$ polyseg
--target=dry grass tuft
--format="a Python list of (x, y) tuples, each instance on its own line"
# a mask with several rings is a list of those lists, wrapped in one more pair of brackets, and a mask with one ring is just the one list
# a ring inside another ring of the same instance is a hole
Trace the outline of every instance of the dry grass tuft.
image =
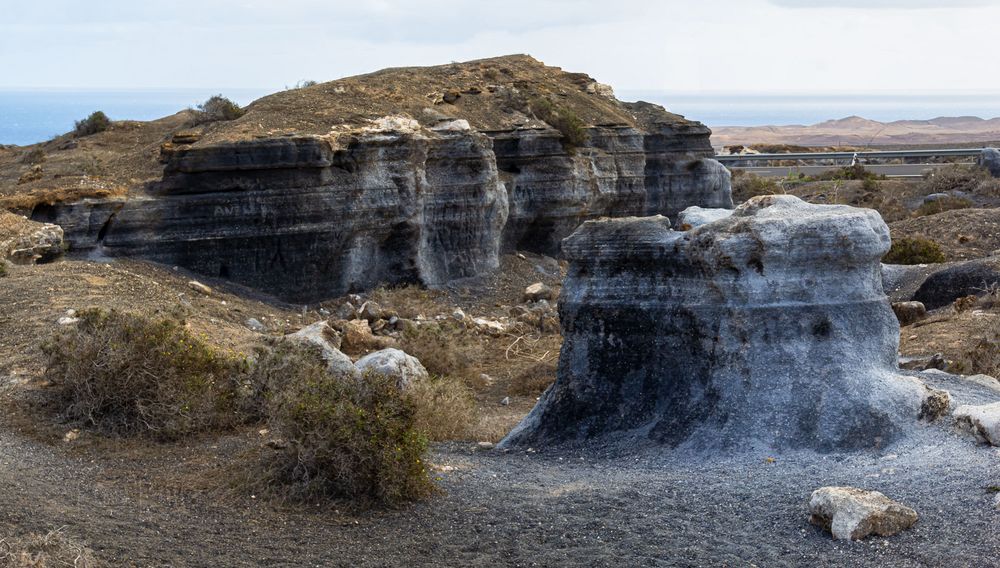
[(415, 381), (406, 392), (416, 409), (415, 420), (416, 428), (433, 441), (472, 440), (479, 417), (475, 399), (471, 389), (456, 379), (445, 377), (432, 377), (425, 381)]
[(64, 535), (59, 529), (43, 535), (35, 534), (19, 538), (0, 538), (0, 567), (9, 568), (52, 568), (63, 567), (86, 568), (98, 568), (105, 565), (96, 558), (92, 550)]
[(484, 349), (481, 338), (470, 334), (458, 324), (449, 322), (423, 325), (409, 329), (403, 335), (400, 341), (400, 349), (417, 358), (432, 375), (460, 378), (473, 387), (480, 376)]

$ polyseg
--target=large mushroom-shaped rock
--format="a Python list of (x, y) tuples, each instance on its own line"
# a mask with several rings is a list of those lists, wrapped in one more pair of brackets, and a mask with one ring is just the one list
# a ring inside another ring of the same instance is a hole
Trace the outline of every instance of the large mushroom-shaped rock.
[(398, 349), (388, 348), (365, 355), (354, 364), (361, 374), (372, 372), (395, 378), (400, 389), (405, 389), (415, 381), (426, 380), (429, 376), (428, 372), (418, 359)]
[(831, 532), (835, 539), (844, 540), (859, 540), (873, 534), (881, 536), (892, 536), (912, 526), (919, 518), (914, 510), (888, 498), (878, 491), (867, 491), (852, 487), (823, 487), (813, 492), (810, 499), (810, 522)]
[(624, 449), (643, 442), (704, 448), (736, 447), (807, 448), (823, 451), (850, 450), (883, 446), (900, 437), (916, 420), (926, 390), (916, 380), (897, 375), (898, 323), (882, 290), (879, 260), (890, 246), (889, 231), (876, 211), (845, 206), (810, 205), (793, 196), (761, 196), (742, 204), (731, 216), (684, 232), (673, 231), (664, 217), (612, 219), (588, 222), (563, 243), (564, 253), (570, 264), (561, 297), (560, 312), (564, 339), (557, 380), (532, 411), (504, 440), (504, 446), (556, 444), (603, 436), (608, 448), (616, 438)]

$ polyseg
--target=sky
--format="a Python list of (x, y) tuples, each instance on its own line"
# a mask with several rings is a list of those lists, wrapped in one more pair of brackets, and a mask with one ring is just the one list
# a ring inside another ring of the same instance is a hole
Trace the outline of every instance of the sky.
[(0, 0), (0, 88), (154, 89), (169, 88), (240, 88), (276, 90), (304, 79), (324, 81), (393, 66), (431, 65), (513, 53), (528, 53), (550, 65), (585, 72), (619, 90), (657, 90), (698, 93), (767, 92), (799, 93), (926, 92), (1000, 92), (1000, 76), (995, 41), (1000, 15), (1000, 0), (407, 0), (172, 0), (164, 3), (133, 0)]

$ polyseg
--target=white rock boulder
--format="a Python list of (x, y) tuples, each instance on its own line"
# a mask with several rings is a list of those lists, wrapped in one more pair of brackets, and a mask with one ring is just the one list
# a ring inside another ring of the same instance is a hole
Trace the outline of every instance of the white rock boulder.
[(852, 487), (823, 487), (813, 492), (810, 499), (810, 522), (831, 532), (835, 540), (859, 540), (873, 534), (880, 536), (892, 536), (912, 526), (919, 518), (914, 510), (888, 498), (880, 492), (864, 490)]
[(320, 321), (305, 327), (295, 333), (288, 335), (286, 339), (312, 344), (320, 347), (322, 359), (327, 363), (328, 369), (332, 374), (340, 375), (344, 374), (357, 377), (357, 371), (351, 359), (337, 348), (338, 337), (335, 331), (324, 321)]
[(686, 225), (692, 228), (698, 227), (718, 220), (730, 217), (733, 213), (734, 209), (710, 208), (704, 208), (697, 206), (692, 206), (687, 208), (679, 214), (678, 220), (678, 224), (682, 226)]
[(418, 359), (398, 349), (388, 348), (368, 354), (357, 361), (354, 366), (360, 374), (372, 372), (395, 378), (400, 389), (405, 389), (414, 382), (428, 379), (429, 373)]
[(957, 424), (973, 433), (978, 440), (996, 446), (1000, 446), (1000, 402), (986, 405), (964, 405), (957, 408), (954, 413)]

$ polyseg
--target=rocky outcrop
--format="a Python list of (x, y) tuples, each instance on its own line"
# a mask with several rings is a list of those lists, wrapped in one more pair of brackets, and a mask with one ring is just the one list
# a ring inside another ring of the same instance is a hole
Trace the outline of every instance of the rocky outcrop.
[(852, 487), (823, 487), (813, 492), (809, 501), (811, 523), (831, 532), (834, 539), (843, 540), (860, 540), (872, 535), (891, 536), (909, 528), (918, 521), (918, 515), (914, 510), (888, 498), (880, 492), (863, 490)]
[(1000, 150), (993, 148), (984, 149), (978, 161), (979, 165), (987, 169), (995, 177), (1000, 177)]
[(710, 448), (734, 447), (809, 448), (821, 451), (852, 450), (886, 445), (901, 436), (916, 420), (926, 391), (912, 379), (895, 374), (899, 326), (881, 287), (879, 260), (890, 245), (888, 229), (875, 211), (849, 207), (809, 205), (792, 196), (763, 196), (740, 205), (731, 216), (686, 232), (673, 231), (666, 217), (611, 219), (586, 223), (563, 244), (564, 253), (570, 264), (561, 294), (560, 313), (564, 339), (557, 380), (523, 422), (502, 443), (507, 446), (539, 446), (601, 438), (605, 443), (631, 447), (644, 443)]
[(355, 364), (356, 369), (363, 375), (367, 373), (377, 373), (395, 379), (399, 388), (404, 389), (408, 388), (413, 382), (426, 380), (430, 377), (428, 372), (418, 359), (398, 349), (392, 348), (387, 348), (369, 354), (358, 360)]
[(971, 433), (980, 441), (995, 446), (1000, 446), (1000, 402), (986, 405), (963, 405), (958, 407), (954, 413), (957, 424)]
[(64, 251), (64, 232), (62, 228), (54, 224), (34, 222), (18, 215), (5, 212), (0, 209), (0, 262), (7, 259), (16, 264), (27, 264), (44, 263), (54, 260), (62, 255)]

